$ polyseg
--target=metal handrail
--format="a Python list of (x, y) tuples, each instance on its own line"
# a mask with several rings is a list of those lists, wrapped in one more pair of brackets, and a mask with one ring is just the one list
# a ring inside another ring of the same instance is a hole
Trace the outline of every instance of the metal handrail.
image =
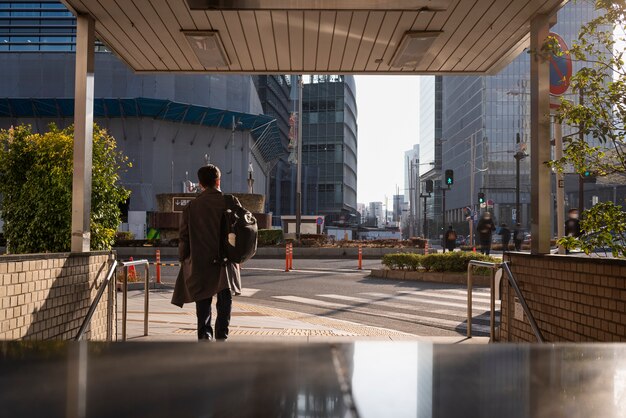
[(100, 287), (97, 293), (95, 298), (90, 306), (86, 316), (75, 338), (76, 342), (77, 341), (81, 340), (83, 336), (86, 331), (87, 327), (90, 323), (92, 318), (105, 290), (106, 290), (116, 268), (118, 263), (114, 258), (108, 273)]
[(145, 272), (146, 270), (144, 285), (144, 336), (148, 336), (149, 297), (149, 283), (150, 269), (148, 260), (142, 258), (142, 260), (119, 262), (120, 266), (124, 268), (124, 273), (122, 311), (122, 341), (126, 341), (127, 315), (128, 280), (128, 268), (134, 266), (145, 265)]
[[(542, 334), (531, 312), (514, 276), (509, 266), (509, 262), (503, 262), (502, 265), (504, 271), (507, 274), (509, 282), (513, 288), (527, 317), (528, 317), (530, 325), (539, 343), (545, 342)], [(510, 321), (510, 313), (508, 316)]]
[(495, 332), (495, 273), (501, 264), (498, 263), (475, 260), (470, 260), (468, 266), (467, 289), (467, 337), (471, 339), (472, 333), (472, 318), (473, 314), (472, 309), (472, 293), (473, 285), (472, 287), (473, 271), (474, 267), (483, 267), (491, 269), (490, 282), (490, 341), (494, 342)]
[[(509, 262), (497, 263), (474, 260), (470, 260), (468, 266), (468, 280), (467, 284), (468, 288), (467, 327), (467, 337), (471, 339), (472, 309), (472, 285), (473, 271), (474, 267), (483, 267), (491, 269), (490, 286), (490, 339), (494, 342), (495, 330), (495, 273), (497, 269), (501, 267), (506, 274), (509, 282), (520, 302), (538, 342), (545, 342), (542, 334), (536, 322), (513, 274), (509, 266)], [(509, 321), (512, 315), (507, 310)]]

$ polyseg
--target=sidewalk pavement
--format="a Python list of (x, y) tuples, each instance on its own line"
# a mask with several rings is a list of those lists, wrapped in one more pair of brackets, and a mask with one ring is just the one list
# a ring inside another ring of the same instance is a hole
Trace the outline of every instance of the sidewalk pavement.
[[(437, 343), (488, 343), (488, 337), (477, 337), (467, 339), (463, 336), (453, 337), (423, 337), (398, 331), (362, 325), (351, 322), (303, 313), (250, 304), (243, 297), (234, 297), (229, 341), (313, 342), (348, 342), (360, 340), (399, 341), (421, 341)], [(128, 303), (127, 341), (196, 341), (196, 327), (195, 304), (186, 304), (182, 309), (170, 304), (172, 289), (150, 290), (149, 333), (147, 337), (143, 337), (144, 305), (144, 291), (128, 291)], [(122, 294), (118, 292), (118, 341), (121, 340), (121, 319)]]

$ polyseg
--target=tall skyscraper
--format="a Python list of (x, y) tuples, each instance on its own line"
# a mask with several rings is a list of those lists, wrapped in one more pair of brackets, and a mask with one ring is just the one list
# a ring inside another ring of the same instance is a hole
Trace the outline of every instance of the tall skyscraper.
[(436, 238), (443, 233), (445, 227), (442, 223), (442, 163), (442, 76), (422, 76), (420, 80), (420, 125), (419, 132), (420, 154), (420, 163), (419, 167), (421, 194), (425, 194), (424, 185), (426, 181), (433, 181), (433, 191), (430, 197), (425, 199), (426, 203), (419, 218), (420, 231), (431, 238)]
[[(315, 215), (320, 214), (325, 215), (327, 224), (334, 222), (347, 222), (356, 223), (357, 195), (357, 121), (356, 88), (353, 76), (332, 75), (305, 77), (303, 108), (303, 213)], [(317, 181), (307, 181), (306, 176)]]
[[(442, 134), (442, 169), (454, 169), (455, 184), (446, 195), (447, 219), (452, 222), (465, 222), (465, 216), (463, 208), (470, 205), (479, 210), (477, 196), (480, 191), (492, 208), (497, 221), (511, 223), (520, 220), (524, 227), (529, 225), (530, 186), (529, 177), (529, 158), (523, 159), (520, 165), (520, 190), (521, 214), (515, 213), (516, 177), (516, 166), (514, 156), (517, 150), (516, 138), (519, 133), (522, 146), (527, 145), (526, 152), (531, 152), (530, 145), (530, 54), (526, 52), (521, 54), (509, 65), (495, 76), (482, 76), (443, 77), (442, 86), (442, 111), (443, 115)], [(551, 29), (563, 37), (569, 45), (577, 36), (581, 26), (593, 18), (595, 14), (593, 2), (570, 2), (558, 12), (558, 23)], [(582, 65), (574, 62), (574, 73)]]

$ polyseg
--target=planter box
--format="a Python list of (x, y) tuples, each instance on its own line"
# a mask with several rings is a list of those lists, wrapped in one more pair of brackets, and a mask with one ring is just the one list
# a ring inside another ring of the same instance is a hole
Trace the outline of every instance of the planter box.
[[(467, 273), (447, 272), (427, 272), (400, 270), (378, 269), (372, 269), (370, 275), (372, 277), (394, 280), (398, 280), (419, 281), (441, 283), (467, 285)], [(473, 275), (473, 286), (489, 286), (490, 276), (485, 276)]]

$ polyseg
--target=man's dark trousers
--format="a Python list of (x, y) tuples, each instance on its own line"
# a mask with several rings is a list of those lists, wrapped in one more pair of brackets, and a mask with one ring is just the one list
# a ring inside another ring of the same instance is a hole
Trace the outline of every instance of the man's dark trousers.
[(232, 301), (232, 295), (229, 288), (220, 291), (217, 295), (217, 316), (215, 326), (215, 334), (213, 334), (213, 329), (211, 325), (211, 321), (212, 315), (211, 311), (212, 297), (196, 302), (196, 310), (198, 325), (198, 339), (201, 340), (207, 339), (211, 340), (214, 336), (218, 340), (226, 340), (228, 337), (228, 329), (231, 317)]

